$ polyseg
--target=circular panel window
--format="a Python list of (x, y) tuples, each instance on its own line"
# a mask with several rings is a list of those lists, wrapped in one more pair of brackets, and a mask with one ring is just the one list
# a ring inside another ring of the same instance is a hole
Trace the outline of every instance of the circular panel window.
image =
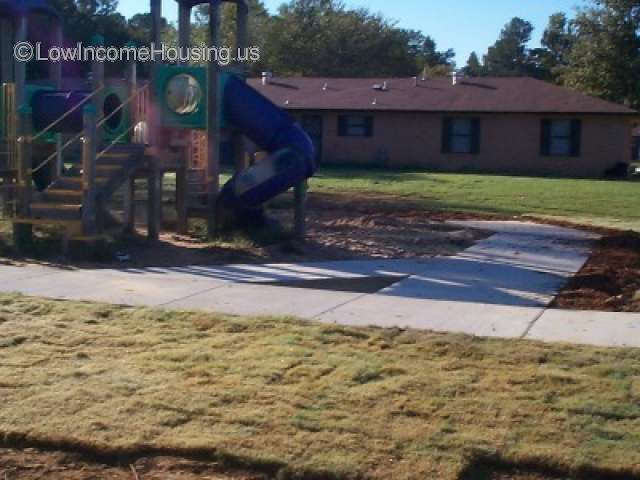
[(168, 83), (165, 94), (166, 104), (170, 110), (179, 115), (188, 115), (197, 111), (202, 100), (202, 90), (196, 78), (187, 74), (180, 74), (171, 78)]

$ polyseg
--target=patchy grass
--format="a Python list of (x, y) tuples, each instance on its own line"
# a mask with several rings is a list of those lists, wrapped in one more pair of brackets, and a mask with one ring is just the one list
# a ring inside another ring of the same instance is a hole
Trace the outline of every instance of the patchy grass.
[(311, 182), (312, 191), (330, 193), (356, 192), (391, 195), (414, 202), (427, 209), (461, 212), (507, 215), (529, 215), (546, 218), (556, 218), (582, 224), (587, 224), (604, 227), (640, 230), (640, 184), (631, 181), (543, 178), (472, 174), (448, 174), (407, 171), (371, 169), (323, 168)]
[(6, 444), (23, 442), (39, 445), (75, 446), (100, 452), (207, 452), (213, 458), (228, 459), (275, 473), (284, 479), (307, 474), (307, 478), (456, 479), (469, 473), (469, 466), (488, 459), (510, 465), (525, 465), (573, 475), (580, 471), (588, 478), (640, 477), (640, 350), (593, 348), (485, 339), (399, 330), (359, 329), (308, 323), (283, 318), (241, 318), (201, 313), (178, 312), (37, 299), (18, 296), (0, 295), (0, 391), (0, 436)]

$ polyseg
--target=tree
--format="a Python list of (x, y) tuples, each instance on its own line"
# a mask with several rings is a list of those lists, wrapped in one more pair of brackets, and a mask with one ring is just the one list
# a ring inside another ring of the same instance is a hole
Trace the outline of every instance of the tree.
[(548, 25), (543, 34), (541, 43), (543, 48), (535, 50), (534, 57), (537, 58), (541, 69), (545, 71), (549, 79), (560, 82), (569, 62), (569, 55), (572, 49), (574, 41), (574, 36), (572, 24), (568, 19), (565, 13), (558, 13), (551, 15)]
[(475, 76), (480, 76), (484, 74), (484, 69), (480, 62), (479, 58), (475, 51), (472, 51), (468, 59), (467, 63), (463, 70), (463, 73), (468, 76), (474, 77)]
[(509, 23), (507, 23), (501, 32), (500, 37), (493, 46), (489, 48), (487, 53), (484, 58), (484, 64), (487, 74), (499, 76), (511, 76), (526, 75), (530, 74), (532, 70), (527, 45), (531, 38), (531, 35), (534, 29), (531, 23), (515, 16)]
[[(148, 45), (151, 40), (152, 18), (150, 13), (142, 13), (140, 14), (136, 14), (127, 21), (127, 29), (130, 40), (139, 45)], [(177, 34), (175, 26), (169, 23), (163, 16), (161, 19), (161, 37), (163, 42), (167, 44), (174, 44)]]
[(431, 36), (426, 36), (419, 32), (413, 32), (414, 38), (410, 45), (412, 53), (416, 58), (417, 71), (421, 71), (430, 76), (445, 75), (454, 70), (455, 66), (455, 52), (452, 48), (440, 52), (437, 48), (437, 44)]
[[(271, 18), (262, 0), (249, 0), (249, 16), (248, 20), (249, 36), (249, 46), (260, 46), (261, 54), (260, 61), (248, 65), (249, 74), (255, 75), (264, 69), (269, 57), (269, 46), (266, 41), (267, 32), (270, 27)], [(235, 4), (225, 3), (221, 6), (220, 19), (220, 46), (235, 47), (235, 31), (237, 8)], [(192, 44), (197, 45), (206, 45), (208, 37), (209, 5), (201, 5), (195, 9), (195, 17), (192, 29)]]
[(424, 36), (414, 31), (400, 29), (380, 15), (373, 14), (365, 8), (348, 9), (338, 0), (293, 0), (281, 6), (271, 23), (266, 40), (269, 50), (268, 65), (279, 74), (286, 75), (351, 76), (355, 77), (378, 76), (398, 76), (415, 75), (419, 67), (419, 56), (424, 54)]
[(640, 108), (640, 2), (636, 0), (595, 0), (591, 6), (580, 11), (573, 23), (575, 39), (568, 55), (568, 63), (563, 79), (565, 84), (589, 94), (596, 95), (608, 100), (626, 104)]

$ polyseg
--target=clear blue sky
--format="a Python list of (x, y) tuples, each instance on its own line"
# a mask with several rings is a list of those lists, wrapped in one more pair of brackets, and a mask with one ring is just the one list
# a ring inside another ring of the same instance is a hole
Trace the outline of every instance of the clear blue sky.
[[(367, 6), (371, 11), (383, 13), (386, 17), (397, 21), (400, 27), (420, 30), (434, 38), (440, 49), (455, 48), (458, 66), (464, 66), (471, 51), (476, 50), (480, 56), (495, 42), (503, 25), (515, 16), (519, 16), (533, 23), (535, 29), (531, 46), (539, 45), (540, 38), (550, 15), (558, 11), (564, 11), (573, 16), (574, 7), (582, 5), (583, 0), (442, 0), (345, 0), (348, 6)], [(120, 0), (120, 11), (128, 17), (136, 13), (148, 11), (148, 2), (144, 0)], [(177, 16), (176, 0), (163, 0), (163, 14), (171, 21), (175, 21)], [(283, 0), (265, 0), (267, 7), (274, 12)]]

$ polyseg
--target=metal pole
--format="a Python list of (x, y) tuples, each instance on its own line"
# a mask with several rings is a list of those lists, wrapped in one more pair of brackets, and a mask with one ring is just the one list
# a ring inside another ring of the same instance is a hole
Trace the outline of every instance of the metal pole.
[[(207, 220), (208, 234), (211, 238), (217, 234), (217, 199), (219, 192), (219, 163), (220, 141), (220, 126), (219, 122), (220, 100), (218, 94), (219, 72), (219, 66), (217, 62), (212, 61), (208, 63), (207, 131), (207, 202), (208, 216)], [(209, 36), (208, 41), (210, 47), (214, 48), (219, 46), (220, 16), (220, 0), (210, 0)]]

